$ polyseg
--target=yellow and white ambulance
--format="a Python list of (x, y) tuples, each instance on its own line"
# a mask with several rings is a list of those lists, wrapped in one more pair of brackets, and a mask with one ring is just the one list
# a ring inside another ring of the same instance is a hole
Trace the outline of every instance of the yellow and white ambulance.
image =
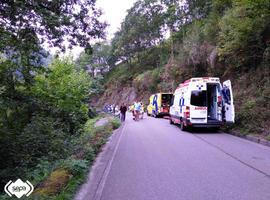
[(155, 117), (164, 116), (169, 116), (169, 110), (171, 102), (171, 101), (173, 94), (171, 93), (158, 93), (151, 95), (149, 99), (149, 104), (147, 107), (147, 115), (150, 116), (150, 115)]
[(170, 108), (170, 124), (180, 124), (182, 131), (189, 127), (214, 127), (218, 128), (225, 122), (230, 123), (234, 123), (235, 117), (232, 89), (231, 83), (230, 79), (226, 81), (221, 85), (219, 78), (213, 77), (204, 77), (200, 78), (192, 78), (180, 84), (178, 88), (175, 91), (172, 102)]

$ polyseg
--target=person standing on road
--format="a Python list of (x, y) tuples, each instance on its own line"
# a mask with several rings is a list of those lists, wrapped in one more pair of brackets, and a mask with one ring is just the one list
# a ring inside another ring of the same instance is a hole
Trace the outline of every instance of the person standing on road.
[(124, 120), (125, 122), (127, 108), (125, 104), (122, 104), (120, 108), (120, 115), (122, 123)]
[(111, 106), (113, 107), (112, 111), (113, 109), (113, 113), (115, 116), (116, 106), (115, 104), (114, 104)]
[(141, 103), (141, 113), (140, 111), (141, 115), (141, 119), (143, 119), (144, 111), (144, 105), (141, 101), (140, 105)]
[(129, 107), (131, 108), (129, 108), (132, 113), (133, 119), (134, 121), (135, 119), (135, 108), (134, 103)]
[(139, 120), (139, 116), (141, 109), (141, 105), (137, 100), (134, 105), (135, 113), (135, 121), (138, 121)]

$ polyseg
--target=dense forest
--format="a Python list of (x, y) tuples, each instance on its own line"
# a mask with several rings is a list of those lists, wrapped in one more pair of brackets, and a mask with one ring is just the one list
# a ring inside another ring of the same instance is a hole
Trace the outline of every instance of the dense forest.
[[(94, 113), (89, 110), (88, 102), (92, 89), (92, 79), (85, 71), (77, 67), (72, 58), (48, 55), (51, 47), (58, 47), (59, 54), (74, 46), (84, 47), (86, 52), (92, 53), (91, 41), (98, 38), (104, 38), (104, 30), (107, 25), (99, 19), (101, 12), (96, 8), (94, 0), (75, 1), (69, 0), (26, 1), (1, 1), (0, 6), (0, 95), (0, 185), (1, 189), (10, 180), (15, 181), (19, 178), (24, 181), (29, 180), (34, 185), (37, 196), (50, 195), (55, 197), (44, 197), (44, 199), (56, 199), (57, 194), (60, 199), (71, 199), (77, 186), (83, 180), (91, 162), (115, 124), (111, 124), (105, 129), (93, 130), (94, 117)], [(11, 199), (2, 189), (0, 199)], [(64, 185), (66, 192), (60, 192)]]
[[(88, 65), (94, 67), (98, 63), (96, 58), (104, 58), (103, 66), (110, 66), (110, 72), (105, 74), (104, 79), (97, 75), (95, 79), (96, 92), (102, 93), (102, 99), (98, 101), (93, 97), (92, 101), (93, 105), (101, 105), (105, 103), (117, 104), (124, 101), (129, 103), (137, 98), (142, 99), (147, 105), (149, 96), (158, 91), (171, 92), (183, 81), (192, 77), (218, 76), (224, 81), (230, 78), (233, 84), (236, 112), (236, 122), (232, 129), (243, 134), (253, 133), (265, 136), (269, 135), (270, 117), (270, 68), (269, 64), (270, 58), (270, 0), (199, 0), (180, 1), (168, 0), (142, 0), (137, 2), (128, 11), (127, 15), (121, 25), (120, 29), (115, 35), (110, 44), (110, 48), (102, 42), (98, 47), (94, 58), (90, 55)], [(85, 66), (82, 61), (86, 59), (83, 52), (78, 61), (81, 67)]]
[[(0, 95), (0, 185), (2, 189), (9, 180), (23, 179), (30, 180), (38, 189), (36, 195), (45, 195), (44, 199), (71, 199), (77, 187), (83, 180), (90, 164), (112, 130), (120, 125), (113, 121), (108, 127), (95, 129), (93, 125), (96, 119), (95, 109), (108, 104), (132, 103), (136, 98), (148, 103), (149, 95), (161, 91), (172, 91), (183, 81), (192, 77), (217, 76), (223, 81), (228, 79), (232, 80), (236, 110), (236, 122), (234, 126), (228, 127), (227, 131), (236, 131), (242, 134), (257, 134), (270, 139), (270, 0), (264, 0), (139, 0), (129, 9), (121, 27), (110, 41), (106, 41), (104, 31), (107, 24), (99, 20), (102, 12), (95, 7), (95, 0), (71, 1), (73, 0), (37, 1), (23, 0), (25, 1), (1, 1), (0, 6)], [(49, 55), (48, 49), (43, 46), (58, 47), (60, 53), (77, 45), (86, 48), (77, 59)], [(59, 181), (49, 189), (45, 187), (54, 179)], [(0, 197), (10, 199), (5, 194)], [(102, 41), (91, 45), (96, 40)]]

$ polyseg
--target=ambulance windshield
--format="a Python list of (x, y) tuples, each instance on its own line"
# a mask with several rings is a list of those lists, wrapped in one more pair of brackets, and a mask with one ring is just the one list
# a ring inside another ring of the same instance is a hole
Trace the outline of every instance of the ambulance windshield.
[(162, 94), (162, 103), (165, 104), (170, 104), (172, 96), (172, 94)]
[(198, 106), (205, 106), (203, 107), (207, 106), (207, 92), (205, 91), (192, 91), (191, 94), (191, 105)]

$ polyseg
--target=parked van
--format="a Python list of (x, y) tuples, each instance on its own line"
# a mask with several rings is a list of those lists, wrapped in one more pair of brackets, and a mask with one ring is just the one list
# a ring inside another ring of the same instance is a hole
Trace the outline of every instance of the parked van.
[(147, 107), (147, 115), (150, 116), (150, 115), (155, 117), (164, 116), (169, 116), (169, 110), (171, 101), (173, 94), (171, 93), (157, 93), (152, 95), (151, 95), (149, 99), (149, 104)]
[(171, 104), (170, 111), (170, 124), (180, 124), (183, 131), (188, 127), (214, 127), (218, 128), (225, 122), (230, 123), (234, 123), (235, 117), (234, 105), (233, 100), (232, 88), (230, 80), (224, 81), (222, 86), (219, 78), (211, 77), (206, 77), (202, 78), (192, 78), (179, 85), (179, 86), (175, 91)]

